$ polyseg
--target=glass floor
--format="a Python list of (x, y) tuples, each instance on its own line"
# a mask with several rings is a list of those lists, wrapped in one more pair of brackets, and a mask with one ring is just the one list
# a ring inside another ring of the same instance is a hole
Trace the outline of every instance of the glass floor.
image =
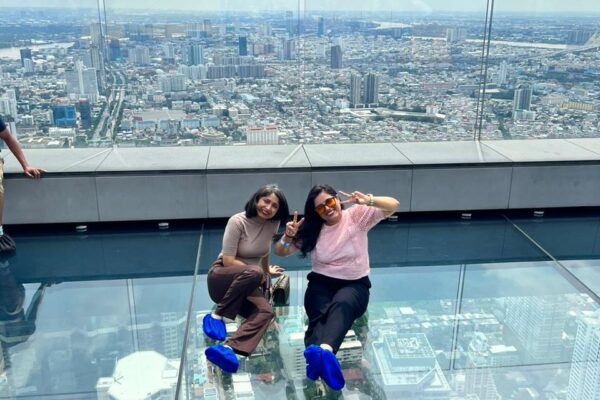
[[(223, 226), (208, 225), (185, 229), (84, 233), (14, 234), (18, 247), (16, 255), (0, 260), (0, 398), (39, 399), (304, 399), (442, 399), (463, 400), (532, 399), (600, 399), (600, 313), (598, 305), (600, 290), (600, 218), (594, 215), (564, 215), (541, 218), (488, 216), (466, 221), (446, 217), (382, 223), (370, 233), (371, 279), (373, 284), (368, 312), (356, 322), (339, 352), (347, 384), (342, 392), (329, 391), (321, 382), (306, 381), (302, 337), (306, 323), (302, 302), (310, 263), (297, 257), (271, 260), (287, 269), (292, 281), (290, 305), (276, 308), (277, 321), (252, 357), (242, 359), (238, 374), (224, 374), (205, 361), (204, 348), (211, 344), (202, 334), (201, 319), (213, 306), (206, 291), (206, 272), (220, 250)], [(235, 329), (237, 321), (230, 321), (228, 328)]]

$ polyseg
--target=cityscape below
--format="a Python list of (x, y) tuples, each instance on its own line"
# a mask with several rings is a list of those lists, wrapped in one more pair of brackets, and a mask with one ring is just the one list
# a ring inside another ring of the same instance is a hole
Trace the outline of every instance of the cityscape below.
[[(207, 270), (220, 250), (223, 227), (135, 231), (16, 235), (20, 253), (0, 263), (0, 282), (9, 290), (16, 284), (24, 292), (24, 311), (13, 317), (0, 312), (0, 398), (130, 400), (344, 399), (527, 400), (597, 400), (600, 390), (598, 354), (600, 342), (598, 251), (600, 242), (598, 217), (565, 217), (505, 220), (501, 217), (469, 221), (440, 221), (384, 222), (370, 232), (371, 290), (368, 311), (354, 323), (338, 353), (347, 386), (341, 391), (331, 391), (321, 382), (306, 379), (303, 352), (307, 319), (302, 303), (310, 270), (309, 261), (295, 257), (272, 260), (285, 268), (292, 284), (288, 304), (275, 306), (276, 319), (251, 357), (241, 357), (237, 374), (224, 373), (205, 359), (204, 350), (214, 343), (202, 333), (202, 317), (214, 307), (206, 290)], [(240, 319), (227, 321), (227, 332), (234, 332)], [(530, 237), (513, 228), (513, 224), (524, 230)], [(533, 244), (540, 244), (552, 259)]]
[(107, 6), (96, 9), (66, 9), (4, 8), (0, 20), (0, 112), (22, 145), (29, 148), (56, 148), (114, 146), (157, 146), (344, 143), (596, 137), (600, 136), (598, 112), (600, 108), (600, 16), (495, 14), (491, 24), (489, 53), (482, 57), (486, 10), (478, 13), (318, 12), (306, 10), (223, 13), (210, 12), (168, 13), (115, 9)]

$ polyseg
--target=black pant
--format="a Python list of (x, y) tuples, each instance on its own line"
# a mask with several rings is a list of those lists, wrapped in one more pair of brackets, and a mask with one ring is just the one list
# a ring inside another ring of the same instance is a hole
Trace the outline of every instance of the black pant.
[(354, 321), (364, 314), (368, 306), (371, 283), (368, 276), (357, 280), (345, 280), (328, 277), (311, 271), (307, 277), (309, 281), (304, 300), (304, 306), (309, 319), (309, 325), (305, 334), (305, 346), (327, 344), (331, 346), (336, 354), (341, 345), (347, 332), (351, 327)]

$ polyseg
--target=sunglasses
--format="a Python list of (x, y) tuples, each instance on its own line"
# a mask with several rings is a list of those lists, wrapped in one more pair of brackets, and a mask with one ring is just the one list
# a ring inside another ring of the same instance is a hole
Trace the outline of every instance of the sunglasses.
[(336, 206), (337, 198), (335, 197), (330, 197), (320, 204), (315, 207), (315, 211), (320, 215), (324, 214), (326, 211), (326, 207), (331, 209), (335, 207)]

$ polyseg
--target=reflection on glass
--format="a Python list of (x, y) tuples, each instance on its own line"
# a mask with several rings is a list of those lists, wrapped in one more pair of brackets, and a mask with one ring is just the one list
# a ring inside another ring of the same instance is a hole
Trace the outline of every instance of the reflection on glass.
[[(4, 75), (0, 110), (24, 146), (43, 148), (118, 146), (172, 146), (240, 144), (331, 143), (399, 141), (465, 140), (473, 138), (477, 98), (480, 87), (481, 48), (486, 2), (395, 1), (372, 4), (357, 1), (269, 0), (247, 3), (230, 0), (195, 3), (183, 1), (152, 5), (114, 0), (63, 2), (64, 10), (19, 9), (17, 1), (9, 1), (0, 23), (11, 28), (0, 33), (0, 65)], [(598, 46), (600, 42), (598, 9), (594, 1), (582, 1), (568, 13), (561, 12), (566, 4), (543, 5), (537, 1), (495, 2), (482, 136), (487, 139), (597, 137)]]

